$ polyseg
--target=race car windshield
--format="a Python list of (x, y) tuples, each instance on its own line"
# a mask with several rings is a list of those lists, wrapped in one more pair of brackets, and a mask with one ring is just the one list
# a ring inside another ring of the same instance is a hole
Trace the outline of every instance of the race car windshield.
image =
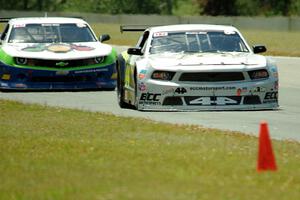
[(189, 32), (157, 32), (153, 34), (153, 38), (151, 44), (150, 50), (150, 54), (155, 54), (167, 52), (213, 52), (249, 52), (249, 51), (244, 42), (236, 32), (212, 31), (191, 31)]
[(96, 40), (88, 26), (85, 24), (27, 24), (25, 25), (14, 25), (9, 38), (9, 43), (63, 43), (86, 42), (92, 42), (96, 41)]

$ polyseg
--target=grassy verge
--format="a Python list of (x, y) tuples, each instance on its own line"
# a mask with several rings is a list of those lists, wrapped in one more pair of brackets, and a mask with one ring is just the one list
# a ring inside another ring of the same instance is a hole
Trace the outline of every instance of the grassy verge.
[(215, 199), (257, 200), (266, 199), (298, 199), (300, 195), (300, 144), (295, 142), (279, 141), (273, 141), (279, 171), (271, 173), (256, 173), (257, 138), (244, 135), (193, 126), (183, 126), (158, 123), (140, 119), (130, 118), (123, 118), (101, 113), (93, 113), (74, 110), (24, 104), (1, 100), (0, 105), (0, 199), (48, 199), (65, 200), (72, 199), (91, 200), (95, 199), (99, 200), (156, 199), (172, 200)]
[(242, 33), (246, 39), (249, 43), (249, 45), (262, 44), (266, 45), (266, 46), (268, 50), (266, 54), (266, 55), (283, 56), (295, 56), (300, 57), (300, 32), (271, 31), (253, 30), (241, 30)]
[[(257, 44), (262, 44), (266, 45), (268, 50), (266, 55), (287, 56), (300, 56), (300, 32), (293, 32), (275, 31), (253, 30), (240, 30), (247, 41), (251, 46)], [(117, 24), (92, 24), (92, 26), (98, 36), (102, 33), (109, 33), (112, 38), (108, 43), (119, 45), (125, 45), (134, 46), (138, 40), (141, 33), (126, 33), (120, 34), (120, 26)]]
[[(255, 44), (262, 44), (266, 45), (268, 50), (266, 55), (285, 56), (296, 56), (300, 57), (300, 32), (273, 31), (255, 30), (240, 30), (247, 41), (251, 46)], [(120, 24), (104, 24), (96, 23), (91, 25), (98, 37), (101, 34), (107, 33), (111, 35), (111, 40), (106, 43), (117, 45), (123, 45), (134, 46), (137, 42), (141, 33), (126, 33), (120, 34)], [(3, 29), (3, 24), (0, 24), (0, 33)]]

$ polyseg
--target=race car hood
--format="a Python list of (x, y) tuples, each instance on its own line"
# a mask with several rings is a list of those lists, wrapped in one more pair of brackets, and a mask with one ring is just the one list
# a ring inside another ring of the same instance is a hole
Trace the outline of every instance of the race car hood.
[(82, 43), (74, 43), (70, 44), (64, 43), (57, 43), (37, 44), (29, 43), (31, 44), (26, 43), (26, 44), (22, 43), (6, 44), (1, 47), (5, 52), (7, 54), (13, 57), (33, 58), (37, 59), (54, 60), (67, 60), (80, 59), (98, 57), (105, 56), (111, 53), (112, 47), (106, 44), (103, 44), (99, 42), (86, 42)]
[(227, 69), (244, 69), (255, 68), (259, 67), (266, 66), (267, 62), (265, 57), (263, 56), (250, 53), (202, 53), (192, 54), (187, 53), (183, 54), (160, 54), (159, 56), (155, 55), (149, 55), (149, 64), (153, 67), (157, 69), (167, 69), (171, 67), (176, 70), (176, 68), (181, 69), (184, 67), (184, 69), (194, 69), (194, 68), (206, 70), (207, 69), (212, 69), (216, 70), (218, 69), (222, 70)]

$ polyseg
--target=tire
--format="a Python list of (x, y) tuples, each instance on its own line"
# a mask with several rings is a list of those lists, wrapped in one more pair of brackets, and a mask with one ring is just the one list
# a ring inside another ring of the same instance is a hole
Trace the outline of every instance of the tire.
[(124, 101), (124, 83), (122, 81), (120, 76), (118, 75), (120, 74), (118, 70), (117, 86), (117, 95), (118, 103), (121, 108), (132, 108), (132, 105), (129, 104)]

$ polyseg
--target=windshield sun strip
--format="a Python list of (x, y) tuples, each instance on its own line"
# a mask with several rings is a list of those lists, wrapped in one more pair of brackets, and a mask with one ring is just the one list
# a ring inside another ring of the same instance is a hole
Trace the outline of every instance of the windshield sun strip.
[[(152, 40), (149, 50), (150, 54), (162, 53), (165, 51), (169, 51), (167, 50), (158, 51), (160, 50), (153, 50), (159, 48), (163, 48), (163, 46), (158, 46), (153, 44), (154, 42), (152, 41), (158, 41), (159, 39), (168, 38), (170, 44), (169, 45), (173, 45), (177, 39), (178, 45), (181, 44), (182, 46), (184, 42), (187, 47), (191, 46), (190, 45), (190, 42), (188, 38), (188, 35), (197, 35), (197, 41), (198, 49), (201, 49), (201, 40), (199, 37), (205, 33), (203, 31), (188, 31), (180, 32), (176, 31), (172, 31), (167, 34), (160, 36), (153, 37)], [(225, 40), (225, 38), (229, 40), (230, 39), (236, 42), (235, 50), (226, 50), (222, 49), (228, 47), (224, 45), (221, 49), (216, 48), (218, 49), (214, 50), (214, 51), (219, 52), (249, 52), (249, 50), (247, 46), (242, 38), (239, 34), (239, 33), (235, 31), (231, 31), (230, 33), (223, 31), (205, 31), (205, 32), (207, 43), (209, 45), (210, 49), (213, 49), (213, 43), (212, 39), (213, 39), (219, 38), (219, 36), (214, 36), (214, 34), (220, 34), (220, 37), (220, 38)], [(185, 42), (181, 41), (177, 38), (172, 38), (172, 35), (181, 35), (185, 37)], [(198, 52), (202, 52), (204, 51), (200, 51)], [(183, 51), (187, 51), (187, 48), (186, 50)], [(171, 43), (174, 42), (173, 44)]]
[[(55, 24), (28, 24), (21, 26), (13, 27), (11, 31), (9, 36), (8, 43), (53, 43), (62, 42), (69, 43), (68, 41), (64, 41), (63, 37), (64, 38), (68, 38), (78, 36), (72, 42), (93, 42), (98, 41), (88, 25), (82, 26), (78, 26), (77, 24), (69, 23), (59, 24)], [(64, 29), (68, 32), (64, 33), (61, 31)], [(66, 33), (68, 33), (68, 36), (65, 36)], [(75, 36), (74, 33), (79, 33)]]

